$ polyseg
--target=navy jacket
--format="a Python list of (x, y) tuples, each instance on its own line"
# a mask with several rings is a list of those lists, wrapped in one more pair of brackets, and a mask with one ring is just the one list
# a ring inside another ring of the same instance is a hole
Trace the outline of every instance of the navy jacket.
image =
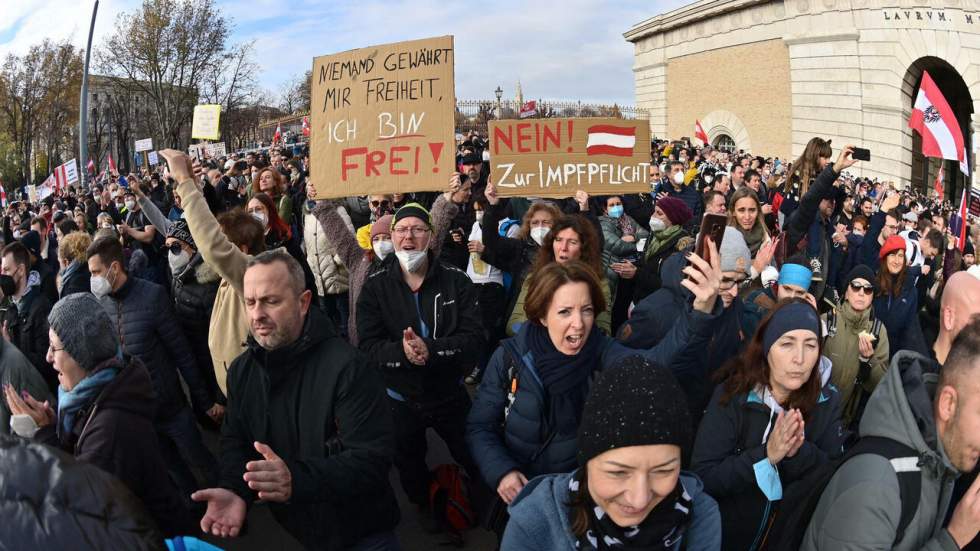
[[(524, 324), (517, 335), (502, 342), (489, 361), (484, 377), (478, 389), (467, 420), (466, 441), (486, 483), (495, 489), (503, 476), (513, 470), (518, 470), (528, 478), (544, 474), (566, 472), (576, 469), (577, 440), (575, 436), (553, 436), (545, 425), (547, 414), (545, 409), (546, 391), (535, 370), (533, 357), (527, 343), (528, 324)], [(687, 316), (680, 316), (667, 336), (656, 346), (648, 350), (635, 350), (626, 347), (610, 337), (602, 335), (594, 373), (599, 371), (630, 355), (643, 355), (656, 365), (666, 366), (686, 347), (702, 347), (709, 340), (713, 316), (693, 311)], [(506, 419), (505, 414), (512, 382), (507, 372), (513, 364), (517, 381), (517, 392)]]
[[(704, 482), (705, 490), (717, 500), (722, 516), (724, 549), (748, 550), (757, 548), (757, 540), (764, 532), (764, 524), (778, 502), (769, 501), (759, 486), (754, 466), (758, 463), (768, 464), (764, 437), (767, 427), (777, 419), (755, 391), (735, 397), (725, 405), (720, 404), (724, 386), (719, 385), (715, 390), (698, 431), (693, 451), (691, 468)], [(831, 384), (825, 383), (818, 403), (806, 421), (805, 442), (794, 457), (785, 459), (778, 464), (778, 478), (785, 496), (787, 486), (804, 477), (807, 472), (821, 463), (837, 458), (842, 454), (843, 438), (840, 424), (841, 406), (839, 391)], [(819, 372), (815, 369), (811, 376), (821, 376), (828, 380), (831, 368), (829, 359), (820, 357)]]
[(915, 282), (921, 272), (920, 267), (915, 266), (908, 269), (901, 292), (896, 297), (883, 295), (876, 296), (872, 303), (875, 315), (885, 326), (888, 336), (890, 348), (889, 353), (892, 358), (898, 350), (908, 350), (917, 352), (927, 357), (932, 354), (925, 342), (919, 321), (918, 310), (918, 292), (915, 286)]
[(159, 419), (168, 419), (187, 404), (178, 377), (178, 370), (189, 388), (195, 410), (203, 413), (215, 403), (209, 398), (206, 385), (193, 355), (174, 312), (173, 304), (164, 288), (148, 281), (130, 276), (124, 285), (114, 292), (100, 299), (102, 305), (115, 325), (122, 344), (124, 354), (138, 358), (145, 366), (150, 374), (157, 400), (157, 414)]

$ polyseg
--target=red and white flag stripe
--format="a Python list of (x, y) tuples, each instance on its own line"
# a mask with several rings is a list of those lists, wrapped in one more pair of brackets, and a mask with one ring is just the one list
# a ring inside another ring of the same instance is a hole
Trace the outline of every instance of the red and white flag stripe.
[(695, 131), (695, 137), (699, 139), (707, 146), (709, 140), (707, 135), (702, 126), (699, 120), (696, 120)]
[(924, 70), (919, 91), (916, 97), (909, 123), (910, 127), (918, 131), (922, 137), (922, 153), (926, 156), (961, 161), (961, 169), (969, 170), (964, 166), (965, 154), (964, 137), (955, 115), (939, 89), (928, 73)]
[(629, 157), (633, 155), (636, 139), (634, 127), (621, 127), (613, 125), (592, 125), (588, 130), (586, 149), (588, 155), (609, 155)]

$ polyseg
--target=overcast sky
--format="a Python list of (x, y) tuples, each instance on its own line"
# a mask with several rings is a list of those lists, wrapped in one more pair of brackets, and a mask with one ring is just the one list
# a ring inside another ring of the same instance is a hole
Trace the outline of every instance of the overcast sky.
[[(313, 57), (376, 44), (451, 34), (455, 36), (457, 98), (464, 99), (492, 98), (494, 88), (502, 86), (506, 98), (514, 97), (516, 81), (520, 81), (526, 98), (560, 99), (633, 104), (632, 47), (621, 34), (640, 21), (689, 2), (682, 0), (629, 1), (571, 0), (556, 2), (499, 1), (482, 3), (421, 0), (216, 0), (223, 12), (233, 20), (233, 42), (255, 41), (260, 85), (276, 96), (284, 82), (310, 68)], [(67, 38), (84, 48), (94, 0), (0, 0), (5, 15), (0, 19), (0, 56), (22, 52), (45, 38), (57, 41)], [(111, 32), (118, 13), (135, 10), (142, 0), (101, 0), (94, 39), (96, 49)]]

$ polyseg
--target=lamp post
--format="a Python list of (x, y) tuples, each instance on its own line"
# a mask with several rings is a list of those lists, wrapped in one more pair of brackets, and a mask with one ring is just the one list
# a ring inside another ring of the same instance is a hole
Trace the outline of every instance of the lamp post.
[(79, 154), (80, 164), (78, 172), (79, 176), (79, 186), (84, 188), (87, 184), (88, 178), (87, 170), (88, 150), (88, 123), (87, 119), (88, 101), (88, 81), (89, 65), (92, 41), (98, 8), (99, 1), (95, 0), (86, 50), (80, 95), (79, 134)]
[(503, 91), (499, 85), (498, 85), (494, 92), (496, 97), (496, 117), (499, 121), (502, 117), (502, 109), (501, 100)]

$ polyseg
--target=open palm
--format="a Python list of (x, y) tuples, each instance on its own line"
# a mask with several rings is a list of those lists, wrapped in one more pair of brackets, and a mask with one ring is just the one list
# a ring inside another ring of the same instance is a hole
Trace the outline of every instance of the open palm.
[(207, 510), (201, 521), (200, 525), (203, 532), (222, 537), (237, 537), (246, 517), (246, 503), (236, 494), (228, 490), (220, 488), (212, 488), (195, 492), (191, 497), (193, 501), (208, 501)]

